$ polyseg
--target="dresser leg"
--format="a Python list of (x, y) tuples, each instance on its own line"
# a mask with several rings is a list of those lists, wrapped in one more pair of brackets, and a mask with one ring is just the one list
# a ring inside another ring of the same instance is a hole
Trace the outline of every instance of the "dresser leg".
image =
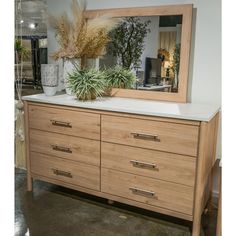
[(27, 191), (30, 191), (31, 192), (33, 188), (33, 180), (31, 176), (29, 174), (27, 177)]
[(194, 219), (193, 223), (192, 236), (200, 236), (201, 228), (201, 213), (199, 216)]

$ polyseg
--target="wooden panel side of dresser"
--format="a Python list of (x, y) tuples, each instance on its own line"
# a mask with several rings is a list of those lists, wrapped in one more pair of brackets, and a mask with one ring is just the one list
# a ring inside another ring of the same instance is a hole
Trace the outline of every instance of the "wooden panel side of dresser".
[(201, 216), (207, 202), (210, 196), (211, 192), (212, 170), (216, 160), (215, 155), (216, 155), (216, 151), (217, 135), (219, 123), (219, 112), (208, 122), (201, 122), (200, 130), (199, 143), (197, 163), (196, 170), (195, 197), (193, 217), (194, 217), (193, 222), (193, 229), (192, 236), (199, 236), (200, 234), (201, 220)]

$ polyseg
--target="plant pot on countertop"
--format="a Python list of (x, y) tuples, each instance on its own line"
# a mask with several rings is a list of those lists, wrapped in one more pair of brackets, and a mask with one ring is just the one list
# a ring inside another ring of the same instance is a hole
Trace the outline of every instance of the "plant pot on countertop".
[(80, 69), (81, 67), (81, 59), (79, 58), (63, 58), (63, 77), (66, 90), (66, 94), (71, 95), (72, 95), (72, 91), (71, 90), (68, 86), (68, 80), (69, 76), (73, 71), (76, 68)]
[(44, 92), (46, 96), (52, 96), (56, 94), (58, 85), (58, 76), (59, 66), (55, 64), (41, 64), (41, 81), (43, 89)]
[(104, 90), (104, 92), (102, 96), (109, 97), (107, 96), (112, 96), (112, 87), (108, 86), (110, 87), (106, 87)]
[(83, 69), (75, 68), (71, 74), (69, 75), (68, 82), (68, 86), (71, 90), (76, 96), (78, 100), (86, 101), (89, 100), (93, 100), (97, 98), (97, 97), (101, 97), (104, 93), (105, 87), (106, 89), (106, 84), (104, 78), (104, 72), (99, 72), (98, 70), (92, 69)]

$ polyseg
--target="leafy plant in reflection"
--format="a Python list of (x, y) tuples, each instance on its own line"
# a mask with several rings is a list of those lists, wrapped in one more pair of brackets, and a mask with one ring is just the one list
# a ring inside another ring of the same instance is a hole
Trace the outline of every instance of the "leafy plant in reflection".
[(173, 67), (174, 73), (178, 74), (177, 75), (179, 74), (180, 58), (180, 44), (176, 44), (174, 51), (173, 58)]
[(105, 88), (106, 84), (104, 79), (105, 77), (105, 73), (97, 70), (95, 69), (80, 69), (76, 66), (74, 70), (69, 76), (67, 83), (68, 83), (68, 86), (77, 97), (80, 100), (84, 101), (89, 100), (93, 100), (103, 95)]
[(136, 80), (136, 77), (131, 70), (124, 68), (120, 66), (116, 66), (116, 67), (105, 70), (105, 76), (106, 84), (108, 88), (124, 88), (126, 89), (133, 88), (134, 85)]
[(179, 73), (180, 61), (180, 48), (181, 44), (176, 44), (174, 51), (173, 58), (173, 70), (176, 77), (175, 86), (178, 88), (179, 79), (178, 78)]
[(26, 59), (29, 59), (30, 55), (30, 53), (29, 49), (28, 49), (22, 44), (22, 40), (17, 38), (15, 40), (15, 55), (16, 63), (22, 63), (20, 62)]
[(111, 41), (109, 45), (109, 50), (118, 60), (118, 64), (127, 69), (133, 69), (130, 67), (138, 67), (141, 61), (139, 56), (141, 56), (145, 46), (144, 44), (144, 40), (147, 35), (150, 31), (148, 27), (151, 21), (150, 20), (142, 22), (140, 18), (136, 17), (126, 17), (116, 28), (111, 31), (109, 35), (110, 35)]

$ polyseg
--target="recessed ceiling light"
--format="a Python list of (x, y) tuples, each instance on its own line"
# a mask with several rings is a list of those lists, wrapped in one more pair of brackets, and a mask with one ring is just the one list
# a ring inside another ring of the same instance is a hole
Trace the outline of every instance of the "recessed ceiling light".
[(21, 25), (23, 22), (24, 24), (24, 20), (20, 20)]

